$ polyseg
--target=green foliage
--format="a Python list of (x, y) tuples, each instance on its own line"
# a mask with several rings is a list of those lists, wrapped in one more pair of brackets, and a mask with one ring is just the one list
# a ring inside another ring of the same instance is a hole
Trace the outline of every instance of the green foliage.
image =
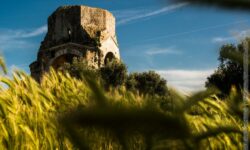
[(124, 84), (127, 76), (127, 69), (126, 65), (122, 62), (118, 60), (114, 59), (115, 60), (110, 61), (104, 66), (100, 68), (100, 74), (103, 80), (106, 87), (113, 86), (111, 87), (116, 87), (120, 86)]
[(63, 70), (70, 73), (71, 75), (72, 76), (77, 78), (78, 79), (84, 79), (84, 75), (87, 74), (91, 74), (93, 79), (101, 80), (105, 87), (118, 87), (124, 84), (127, 77), (127, 69), (126, 65), (122, 62), (118, 60), (107, 61), (109, 62), (104, 66), (99, 69), (95, 69), (90, 66), (83, 58), (74, 58), (72, 64), (65, 64), (62, 69)]
[(66, 64), (64, 65), (62, 70), (69, 72), (72, 76), (77, 78), (78, 79), (84, 79), (85, 74), (90, 74), (92, 75), (92, 79), (94, 78), (97, 80), (101, 80), (103, 84), (106, 88), (116, 88), (125, 85), (128, 90), (133, 91), (138, 91), (142, 94), (154, 95), (163, 96), (167, 96), (168, 92), (166, 82), (166, 80), (160, 77), (161, 76), (153, 71), (152, 71), (140, 73), (131, 73), (129, 76), (127, 73), (127, 67), (124, 63), (120, 61), (115, 59), (111, 61), (107, 61), (109, 62), (104, 66), (97, 70), (90, 67), (84, 59), (80, 58), (74, 58), (72, 64)]
[[(215, 73), (208, 77), (206, 84), (206, 87), (215, 86), (219, 88), (224, 94), (228, 95), (231, 89), (232, 85), (236, 86), (237, 90), (240, 91), (243, 87), (243, 70), (244, 72), (243, 65), (243, 58), (244, 48), (243, 43), (241, 43), (237, 45), (237, 47), (231, 44), (229, 44), (222, 46), (220, 50), (220, 54), (219, 58), (220, 64), (218, 68), (215, 72)], [(249, 42), (249, 39), (246, 39), (247, 42)], [(250, 79), (250, 76), (248, 76), (248, 79)], [(249, 47), (248, 50), (249, 52)]]
[(97, 70), (96, 70), (89, 65), (88, 64), (85, 60), (86, 59), (74, 57), (72, 62), (71, 64), (67, 63), (65, 63), (61, 69), (61, 71), (65, 72), (69, 72), (71, 76), (72, 76), (78, 79), (83, 79), (83, 75), (86, 74), (92, 74), (93, 76), (93, 78), (98, 78), (98, 75)]
[(131, 73), (128, 77), (127, 81), (126, 82), (126, 86), (128, 90), (137, 90), (141, 93), (143, 94), (154, 95), (166, 96), (167, 95), (167, 91), (166, 80), (160, 77), (161, 76), (153, 71), (148, 71), (150, 72), (136, 73)]

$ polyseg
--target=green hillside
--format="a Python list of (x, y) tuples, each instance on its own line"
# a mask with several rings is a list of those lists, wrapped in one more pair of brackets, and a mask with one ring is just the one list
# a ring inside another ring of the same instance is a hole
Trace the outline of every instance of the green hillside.
[(166, 97), (140, 95), (127, 91), (124, 86), (117, 89), (110, 89), (109, 92), (104, 92), (103, 88), (90, 76), (86, 74), (84, 80), (78, 80), (72, 77), (68, 74), (57, 73), (53, 71), (45, 75), (41, 84), (39, 84), (28, 75), (21, 71), (12, 72), (13, 78), (5, 75), (6, 71), (3, 59), (1, 58), (2, 73), (0, 77), (1, 82), (0, 93), (0, 149), (87, 149), (165, 149), (169, 148), (174, 149), (202, 149), (205, 147), (208, 149), (242, 149), (243, 145), (243, 138), (242, 134), (243, 126), (243, 122), (240, 115), (241, 109), (236, 89), (232, 90), (231, 94), (227, 100), (221, 100), (214, 95), (219, 91), (212, 89), (198, 93), (190, 97), (184, 97), (173, 90), (170, 90), (170, 96)]

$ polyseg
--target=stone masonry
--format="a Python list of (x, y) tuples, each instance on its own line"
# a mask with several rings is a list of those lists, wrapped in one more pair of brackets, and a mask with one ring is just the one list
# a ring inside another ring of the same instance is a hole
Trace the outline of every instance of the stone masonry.
[(57, 69), (65, 63), (71, 63), (74, 57), (81, 57), (85, 59), (88, 65), (94, 68), (98, 68), (103, 66), (109, 60), (115, 58), (120, 59), (119, 49), (118, 47), (115, 29), (115, 19), (113, 15), (108, 11), (103, 9), (95, 8), (84, 6), (64, 6), (58, 8), (48, 19), (48, 31), (41, 45), (37, 56), (37, 60), (30, 65), (31, 76), (40, 82), (42, 76), (45, 72), (49, 71), (50, 67)]

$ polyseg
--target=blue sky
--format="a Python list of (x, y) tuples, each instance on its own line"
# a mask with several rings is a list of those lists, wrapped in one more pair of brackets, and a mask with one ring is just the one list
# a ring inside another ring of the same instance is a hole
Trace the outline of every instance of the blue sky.
[(46, 25), (48, 16), (58, 7), (64, 5), (84, 5), (103, 8), (109, 10), (115, 15), (117, 22), (116, 30), (120, 49), (121, 57), (127, 65), (130, 72), (139, 71), (155, 70), (168, 80), (168, 84), (177, 88), (182, 91), (194, 91), (202, 89), (207, 76), (211, 74), (218, 65), (217, 59), (219, 48), (223, 43), (232, 43), (249, 34), (250, 30), (250, 13), (242, 11), (234, 11), (222, 10), (212, 7), (200, 7), (194, 6), (188, 3), (179, 3), (173, 4), (166, 0), (138, 0), (134, 1), (108, 0), (28, 0), (21, 1), (19, 0), (2, 0), (0, 7), (0, 52), (5, 58), (9, 69), (19, 68), (29, 73), (29, 64), (36, 59), (38, 48), (46, 33), (47, 29)]

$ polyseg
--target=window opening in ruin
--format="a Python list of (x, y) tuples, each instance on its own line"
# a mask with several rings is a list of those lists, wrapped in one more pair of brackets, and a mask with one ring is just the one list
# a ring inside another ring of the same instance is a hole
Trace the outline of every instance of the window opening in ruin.
[(113, 60), (114, 58), (115, 60), (115, 57), (113, 53), (112, 52), (108, 52), (106, 56), (105, 55), (104, 64), (107, 65), (107, 63)]

